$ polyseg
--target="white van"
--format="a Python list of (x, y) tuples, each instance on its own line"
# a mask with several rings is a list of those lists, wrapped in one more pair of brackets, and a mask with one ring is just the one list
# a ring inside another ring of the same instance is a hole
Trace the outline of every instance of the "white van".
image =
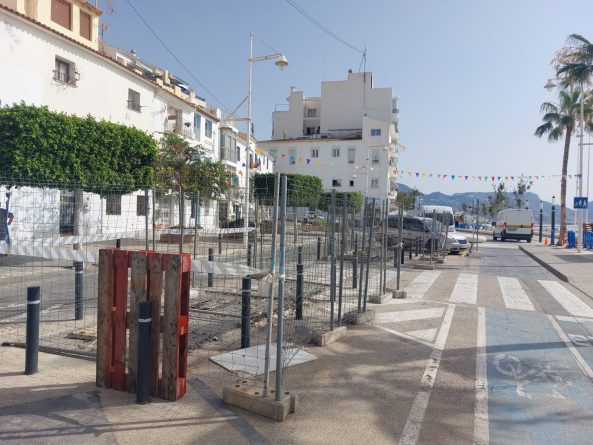
[(434, 213), (435, 219), (441, 223), (447, 223), (449, 226), (448, 232), (455, 232), (455, 221), (454, 212), (451, 206), (432, 205), (423, 205), (421, 208), (424, 216), (431, 219)]
[(502, 242), (508, 239), (525, 240), (529, 243), (531, 242), (533, 235), (533, 223), (534, 219), (532, 211), (528, 209), (506, 209), (498, 212), (495, 226), (493, 232), (493, 239), (496, 240), (500, 238)]

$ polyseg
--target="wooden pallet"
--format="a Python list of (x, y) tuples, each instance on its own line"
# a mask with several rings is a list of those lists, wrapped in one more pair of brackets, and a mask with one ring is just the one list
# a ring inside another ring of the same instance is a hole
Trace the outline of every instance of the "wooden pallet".
[[(130, 251), (115, 249), (100, 249), (99, 256), (97, 346), (96, 380), (97, 386), (136, 393), (138, 312), (139, 302), (152, 301), (151, 348), (151, 368), (150, 389), (151, 395), (169, 400), (178, 400), (186, 392), (190, 275), (190, 254), (166, 254), (150, 251)], [(162, 348), (162, 360), (159, 364), (159, 356)], [(159, 379), (159, 368), (162, 372)]]

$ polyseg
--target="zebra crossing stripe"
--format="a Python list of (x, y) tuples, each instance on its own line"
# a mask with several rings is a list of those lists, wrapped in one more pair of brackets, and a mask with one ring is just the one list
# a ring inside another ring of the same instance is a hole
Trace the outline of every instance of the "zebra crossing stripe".
[(428, 290), (439, 276), (442, 273), (439, 271), (424, 271), (414, 279), (406, 288), (407, 297), (421, 299)]
[(539, 280), (538, 281), (551, 296), (570, 314), (576, 317), (586, 317), (593, 318), (593, 309), (592, 309), (558, 282), (555, 281)]
[(514, 309), (534, 311), (535, 308), (518, 280), (518, 279), (510, 277), (497, 277), (502, 296), (506, 307), (510, 309)]
[(461, 273), (459, 276), (449, 301), (452, 303), (476, 304), (477, 300), (478, 280), (478, 275)]

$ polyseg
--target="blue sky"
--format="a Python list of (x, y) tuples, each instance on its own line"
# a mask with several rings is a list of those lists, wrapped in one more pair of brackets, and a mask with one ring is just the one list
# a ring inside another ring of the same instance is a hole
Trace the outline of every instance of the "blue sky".
[[(491, 183), (472, 181), (471, 176), (553, 175), (561, 172), (562, 143), (550, 144), (533, 136), (534, 129), (541, 123), (539, 108), (542, 102), (556, 98), (542, 87), (553, 72), (550, 62), (556, 50), (564, 45), (568, 34), (579, 33), (593, 40), (593, 2), (586, 0), (489, 1), (469, 0), (377, 0), (366, 2), (335, 0), (297, 0), (298, 4), (328, 28), (355, 47), (367, 48), (366, 70), (373, 72), (374, 87), (391, 87), (400, 98), (400, 137), (407, 150), (400, 155), (399, 168), (404, 171), (434, 173), (433, 179), (404, 177), (400, 181), (426, 192), (491, 191)], [(359, 70), (361, 55), (325, 34), (283, 0), (208, 2), (181, 0), (173, 2), (129, 0), (208, 91), (201, 86), (171, 57), (129, 7), (128, 0), (112, 0), (116, 13), (102, 17), (110, 25), (104, 36), (107, 42), (125, 49), (135, 48), (139, 56), (171, 71), (190, 82), (211, 106), (234, 109), (247, 95), (248, 36), (251, 31), (287, 56), (291, 65), (281, 73), (269, 62), (255, 63), (253, 82), (253, 115), (256, 138), (263, 140), (271, 137), (271, 115), (277, 104), (284, 104), (291, 85), (311, 96), (319, 96), (321, 80), (345, 80), (349, 68)], [(559, 178), (537, 180), (532, 190), (547, 200), (560, 192)], [(576, 172), (577, 142), (574, 138), (568, 173)], [(254, 55), (268, 54), (270, 50), (261, 44), (255, 44)], [(567, 197), (571, 203), (577, 183), (569, 181)], [(436, 174), (457, 175), (455, 180), (437, 180)], [(459, 176), (469, 175), (470, 181), (459, 181)]]

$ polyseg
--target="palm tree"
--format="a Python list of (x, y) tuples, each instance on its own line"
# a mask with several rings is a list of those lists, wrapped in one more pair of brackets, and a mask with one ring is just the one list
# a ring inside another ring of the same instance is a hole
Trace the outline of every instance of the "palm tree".
[[(541, 106), (540, 110), (544, 124), (540, 125), (535, 131), (535, 135), (540, 138), (548, 134), (548, 141), (552, 143), (559, 141), (564, 135), (564, 150), (562, 166), (562, 172), (560, 202), (561, 207), (560, 230), (558, 245), (564, 245), (566, 240), (566, 197), (567, 169), (569, 156), (571, 137), (575, 129), (576, 123), (580, 116), (580, 90), (575, 90), (571, 92), (565, 91), (559, 91), (559, 103), (544, 102)], [(591, 112), (590, 106), (587, 111)]]
[(554, 61), (558, 76), (562, 78), (564, 85), (576, 85), (583, 86), (589, 84), (593, 76), (593, 44), (589, 40), (578, 34), (573, 34), (568, 37), (567, 42), (568, 45), (557, 52)]

